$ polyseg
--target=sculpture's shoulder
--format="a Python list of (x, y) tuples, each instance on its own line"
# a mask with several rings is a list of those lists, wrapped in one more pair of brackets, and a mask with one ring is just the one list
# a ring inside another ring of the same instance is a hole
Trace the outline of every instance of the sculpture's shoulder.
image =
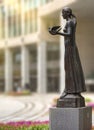
[(77, 23), (76, 19), (70, 19), (67, 23), (67, 25), (71, 27), (75, 27)]

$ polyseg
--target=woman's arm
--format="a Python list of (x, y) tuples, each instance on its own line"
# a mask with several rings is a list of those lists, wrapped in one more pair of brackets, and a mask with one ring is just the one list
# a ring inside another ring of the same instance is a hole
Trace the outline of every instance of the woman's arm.
[(72, 27), (70, 25), (67, 29), (67, 32), (63, 32), (63, 33), (58, 31), (57, 33), (56, 31), (56, 35), (66, 36), (70, 37), (72, 34)]
[(70, 37), (72, 34), (72, 26), (73, 26), (71, 22), (72, 21), (69, 21), (66, 26), (67, 26), (67, 27), (66, 31), (62, 32), (60, 32), (61, 28), (60, 26), (56, 26), (51, 28), (49, 28), (49, 33), (53, 35), (59, 35), (66, 36)]

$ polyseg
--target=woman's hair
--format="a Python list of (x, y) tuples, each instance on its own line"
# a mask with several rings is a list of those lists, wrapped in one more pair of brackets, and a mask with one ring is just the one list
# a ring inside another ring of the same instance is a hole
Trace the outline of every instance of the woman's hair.
[(65, 11), (66, 12), (71, 16), (76, 18), (76, 16), (72, 13), (72, 9), (68, 7), (64, 7), (62, 11), (62, 12)]

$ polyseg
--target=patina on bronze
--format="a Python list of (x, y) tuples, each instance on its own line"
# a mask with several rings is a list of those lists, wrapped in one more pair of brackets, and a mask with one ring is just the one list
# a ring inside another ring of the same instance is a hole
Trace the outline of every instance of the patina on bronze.
[(75, 35), (77, 22), (76, 18), (73, 14), (71, 9), (68, 7), (64, 7), (64, 9), (62, 11), (62, 15), (65, 20), (66, 18), (66, 24), (63, 30), (63, 32), (61, 32), (62, 27), (60, 26), (56, 26), (49, 28), (49, 33), (53, 35), (59, 35), (64, 36), (65, 52), (64, 61), (65, 59), (65, 89), (61, 96), (58, 100), (57, 103), (57, 107), (83, 107), (85, 106), (85, 102), (83, 97), (81, 96), (81, 92), (82, 92), (86, 91), (85, 82), (82, 68), (81, 64), (77, 47), (75, 40)]

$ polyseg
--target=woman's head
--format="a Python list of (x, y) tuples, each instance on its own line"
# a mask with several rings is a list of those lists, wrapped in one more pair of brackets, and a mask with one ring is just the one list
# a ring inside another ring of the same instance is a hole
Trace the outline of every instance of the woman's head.
[(64, 19), (68, 19), (67, 18), (72, 16), (72, 10), (68, 7), (64, 7), (62, 11), (62, 15)]

